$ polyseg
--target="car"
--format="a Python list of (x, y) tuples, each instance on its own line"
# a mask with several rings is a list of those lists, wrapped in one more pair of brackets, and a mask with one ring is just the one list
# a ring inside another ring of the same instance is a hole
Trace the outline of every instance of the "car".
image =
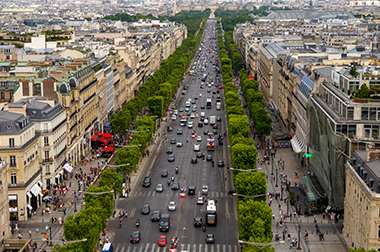
[(218, 125), (215, 124), (215, 126), (214, 124), (212, 128), (214, 129), (218, 129)]
[(194, 104), (196, 103), (196, 100), (192, 100), (191, 103)]
[(202, 141), (202, 139), (201, 135), (198, 135), (196, 139), (198, 142)]
[[(207, 93), (211, 93), (211, 90), (209, 89), (208, 88)], [(210, 87), (211, 87), (211, 85), (207, 86)]]
[(208, 161), (212, 161), (213, 160), (212, 155), (209, 154), (209, 156), (208, 154), (206, 160)]
[(188, 195), (195, 195), (196, 189), (196, 187), (194, 186), (189, 186), (188, 189)]
[(196, 203), (198, 204), (196, 205), (203, 205), (204, 203), (204, 198), (202, 197), (197, 197)]
[(158, 184), (156, 187), (156, 191), (159, 192), (163, 192), (164, 188), (163, 189), (163, 184)]
[(170, 144), (176, 144), (176, 139), (175, 138), (171, 138), (170, 140)]
[(201, 122), (199, 122), (198, 125), (198, 127), (203, 127), (203, 123)]
[(173, 152), (173, 148), (172, 147), (168, 147), (167, 149), (167, 153), (170, 154), (174, 153)]
[(207, 195), (208, 193), (208, 186), (207, 185), (203, 185), (202, 188), (201, 193), (202, 191), (202, 195)]
[(174, 110), (173, 114), (176, 115), (178, 115), (179, 111), (178, 113), (178, 110)]
[(220, 122), (221, 122), (221, 117), (217, 117), (217, 121)]
[(159, 247), (163, 247), (167, 245), (167, 237), (164, 235), (160, 235), (159, 239), (158, 240), (158, 245)]
[(223, 89), (223, 87), (221, 86), (219, 86), (218, 89)]
[(168, 161), (170, 162), (174, 162), (175, 160), (175, 158), (173, 154), (170, 154), (168, 157)]
[(213, 243), (211, 244), (215, 243), (215, 236), (212, 234), (207, 234), (206, 237), (206, 243)]
[(184, 112), (184, 110), (181, 106), (181, 108), (179, 108), (179, 112)]
[(192, 114), (191, 112), (190, 119), (194, 119), (195, 118), (195, 114), (193, 112)]
[(203, 123), (206, 125), (208, 125), (209, 122), (207, 118), (205, 118)]
[(141, 238), (141, 236), (140, 231), (134, 231), (130, 236), (130, 243), (139, 243)]
[(200, 144), (194, 144), (194, 151), (198, 151), (196, 152), (200, 151)]
[(192, 158), (191, 161), (191, 163), (195, 164), (196, 162), (197, 164), (197, 158)]
[(182, 129), (178, 129), (177, 131), (177, 135), (182, 135), (183, 133)]
[(204, 130), (204, 135), (208, 135), (209, 131), (208, 130)]
[(203, 157), (203, 153), (201, 152), (197, 152), (197, 158), (202, 158)]
[(171, 188), (173, 190), (179, 190), (180, 184), (179, 186), (179, 182), (173, 182)]
[(182, 141), (180, 140), (178, 140), (176, 144), (176, 147), (182, 147), (183, 145)]
[(143, 187), (150, 187), (151, 183), (151, 178), (149, 177), (145, 177), (143, 181)]
[(150, 210), (150, 208), (149, 204), (145, 204), (141, 209), (141, 213), (145, 215), (149, 214)]
[(220, 160), (219, 159), (217, 166), (220, 167), (224, 167), (224, 161)]
[(212, 132), (214, 135), (217, 135), (218, 133), (216, 129), (213, 129)]
[(202, 217), (196, 217), (195, 219), (194, 217), (194, 221), (193, 224), (194, 222), (194, 227), (202, 227), (203, 225), (203, 221)]
[(193, 128), (193, 122), (191, 121), (192, 122), (188, 122), (188, 128)]
[(191, 112), (192, 110), (192, 112), (196, 112), (196, 108), (192, 108)]
[(176, 115), (172, 115), (171, 119), (174, 121), (178, 118), (177, 117)]
[(151, 220), (152, 222), (156, 222), (160, 221), (161, 215), (160, 211), (159, 210), (155, 210), (151, 215)]
[(198, 97), (196, 96), (195, 95), (194, 100), (198, 100)]
[(202, 104), (201, 107), (201, 109), (205, 109), (205, 105)]
[(172, 201), (170, 201), (168, 205), (168, 210), (171, 211), (175, 211), (176, 209), (176, 202)]
[(162, 172), (161, 170), (161, 177), (167, 177), (168, 175), (168, 171), (167, 170), (163, 170)]
[(186, 112), (190, 111), (190, 109), (191, 108), (187, 107), (185, 109)]

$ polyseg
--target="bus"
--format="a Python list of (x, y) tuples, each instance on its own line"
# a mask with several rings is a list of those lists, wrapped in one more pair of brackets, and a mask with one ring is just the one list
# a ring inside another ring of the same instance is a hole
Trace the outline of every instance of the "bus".
[(207, 109), (211, 109), (212, 106), (212, 102), (211, 98), (207, 98), (206, 103), (206, 107)]
[(207, 201), (207, 205), (206, 220), (207, 225), (216, 225), (217, 223), (217, 217), (215, 200), (210, 199)]
[(215, 142), (213, 138), (208, 138), (207, 141), (207, 150), (210, 151), (214, 151), (215, 149)]

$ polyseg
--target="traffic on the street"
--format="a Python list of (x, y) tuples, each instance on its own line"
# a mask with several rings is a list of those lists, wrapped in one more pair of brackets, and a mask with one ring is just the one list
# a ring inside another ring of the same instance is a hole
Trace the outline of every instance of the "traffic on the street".
[(144, 251), (180, 251), (192, 252), (213, 251), (234, 252), (241, 251), (238, 242), (238, 224), (236, 212), (236, 200), (234, 196), (228, 194), (231, 182), (227, 178), (227, 168), (229, 160), (226, 117), (224, 107), (223, 83), (221, 79), (217, 37), (217, 23), (215, 19), (208, 19), (203, 37), (196, 54), (176, 94), (176, 98), (168, 108), (166, 116), (168, 122), (155, 147), (160, 149), (150, 155), (148, 165), (138, 172), (141, 173), (129, 198), (118, 201), (117, 206), (118, 211), (126, 211), (124, 217), (114, 219), (109, 222), (110, 229), (117, 230), (113, 242), (113, 247), (115, 252)]

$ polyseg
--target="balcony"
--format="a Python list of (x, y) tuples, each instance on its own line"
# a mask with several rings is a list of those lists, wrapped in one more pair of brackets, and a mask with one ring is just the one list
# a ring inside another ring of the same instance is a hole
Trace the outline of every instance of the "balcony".
[(8, 187), (9, 189), (24, 188), (28, 186), (39, 176), (40, 176), (41, 172), (42, 172), (42, 168), (41, 168), (39, 169), (38, 169), (36, 173), (25, 183), (9, 184), (8, 183)]
[(44, 164), (49, 163), (51, 163), (55, 160), (52, 158), (46, 158), (42, 160), (43, 165)]
[(21, 150), (26, 148), (32, 143), (37, 140), (38, 140), (39, 136), (40, 136), (40, 132), (37, 132), (36, 130), (35, 134), (36, 135), (24, 144), (22, 145), (13, 145), (15, 146), (11, 148), (8, 146), (10, 145), (0, 146), (0, 151), (11, 150)]

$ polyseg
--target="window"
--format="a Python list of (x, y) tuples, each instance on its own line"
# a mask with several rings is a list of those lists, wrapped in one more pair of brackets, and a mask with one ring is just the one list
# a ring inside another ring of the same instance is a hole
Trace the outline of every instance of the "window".
[(48, 164), (46, 167), (46, 173), (45, 171), (46, 175), (48, 175), (50, 174), (50, 167)]
[(16, 157), (14, 156), (10, 156), (10, 166), (12, 167), (16, 167)]
[(5, 100), (5, 93), (4, 92), (0, 92), (0, 98), (1, 100)]
[(9, 146), (10, 148), (14, 148), (15, 147), (14, 144), (14, 138), (9, 138)]
[(17, 174), (16, 173), (12, 173), (11, 176), (11, 185), (16, 185), (17, 183)]
[(380, 238), (380, 225), (378, 225), (378, 238)]
[(48, 160), (49, 158), (49, 151), (45, 151), (45, 159)]
[(49, 146), (49, 138), (50, 137), (46, 136), (44, 138), (44, 144), (45, 146)]
[(45, 133), (48, 132), (48, 125), (49, 124), (45, 123), (43, 124), (44, 130)]

